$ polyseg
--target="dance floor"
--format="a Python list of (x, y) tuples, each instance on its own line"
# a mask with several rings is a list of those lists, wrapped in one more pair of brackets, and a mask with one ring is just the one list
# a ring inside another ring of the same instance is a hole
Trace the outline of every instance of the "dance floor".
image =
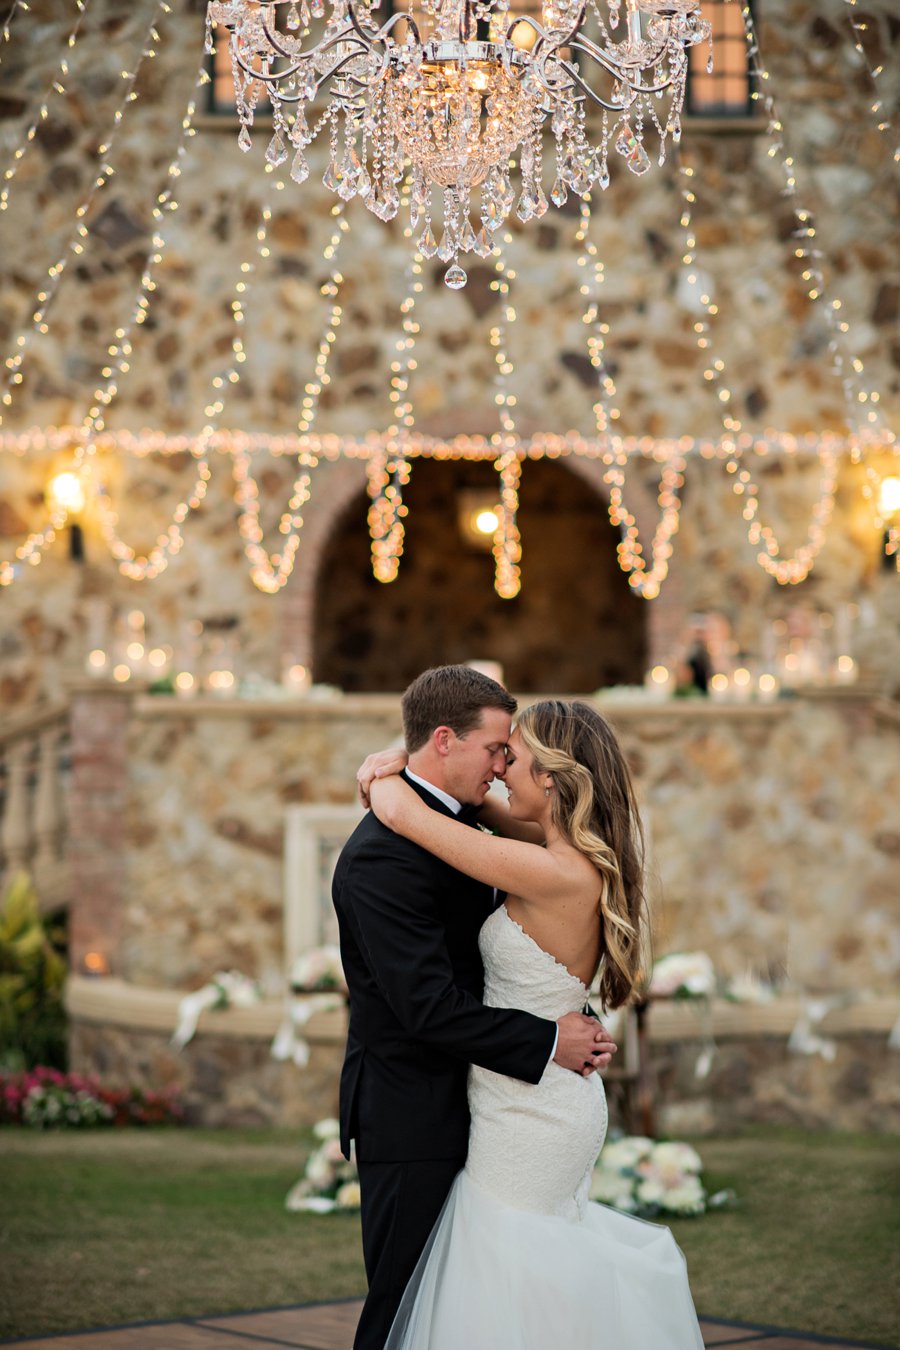
[[(298, 1350), (349, 1350), (361, 1303), (353, 1301), (264, 1310), (219, 1317), (195, 1318), (174, 1322), (141, 1324), (1, 1343), (7, 1346), (27, 1346), (31, 1350), (160, 1350)], [(826, 1345), (835, 1350), (870, 1350), (871, 1343), (844, 1340), (796, 1331), (703, 1319), (701, 1324), (707, 1350), (722, 1346), (732, 1350), (817, 1350)]]

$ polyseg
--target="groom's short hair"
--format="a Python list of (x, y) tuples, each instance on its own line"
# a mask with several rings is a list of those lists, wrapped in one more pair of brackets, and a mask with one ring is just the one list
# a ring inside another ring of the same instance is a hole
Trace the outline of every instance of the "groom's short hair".
[(402, 699), (402, 713), (405, 744), (408, 752), (413, 753), (423, 747), (438, 726), (448, 726), (460, 737), (480, 725), (482, 711), (486, 708), (498, 708), (512, 715), (517, 707), (516, 701), (501, 684), (483, 673), (464, 665), (449, 665), (429, 669), (418, 676), (407, 688)]

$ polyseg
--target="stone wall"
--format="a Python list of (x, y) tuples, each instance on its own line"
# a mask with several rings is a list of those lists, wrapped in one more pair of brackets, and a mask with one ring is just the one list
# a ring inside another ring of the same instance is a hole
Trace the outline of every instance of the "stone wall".
[[(897, 862), (900, 852), (895, 806), (900, 788), (896, 714), (857, 699), (817, 698), (744, 708), (678, 702), (651, 709), (600, 701), (619, 732), (634, 769), (647, 826), (655, 952), (700, 948), (711, 952), (723, 977), (754, 973), (782, 987), (808, 992), (892, 991), (900, 965), (895, 919)], [(176, 698), (140, 698), (133, 705), (127, 728), (127, 785), (114, 813), (122, 823), (119, 920), (106, 953), (112, 973), (138, 985), (186, 989), (200, 985), (218, 969), (238, 968), (271, 988), (281, 981), (284, 808), (289, 803), (352, 802), (355, 769), (369, 750), (392, 742), (399, 730), (399, 704), (393, 699), (346, 698), (323, 705), (180, 703)], [(87, 883), (74, 901), (84, 923), (95, 908), (105, 916), (112, 898)], [(114, 692), (109, 698), (117, 711), (126, 696)]]
[[(465, 471), (426, 465), (398, 589), (373, 584), (365, 555), (365, 468), (360, 460), (323, 461), (315, 471), (298, 562), (286, 588), (273, 598), (254, 588), (241, 542), (229, 458), (216, 454), (208, 496), (184, 527), (185, 545), (158, 579), (137, 585), (116, 571), (90, 502), (82, 520), (86, 560), (71, 560), (67, 532), (1, 593), (0, 702), (5, 714), (65, 696), (82, 673), (98, 617), (143, 610), (151, 642), (179, 646), (191, 622), (203, 622), (208, 643), (228, 643), (238, 677), (278, 681), (285, 659), (311, 666), (314, 677), (359, 690), (400, 690), (411, 669), (460, 656), (502, 658), (518, 691), (571, 690), (639, 680), (645, 665), (678, 660), (693, 612), (724, 614), (737, 652), (758, 655), (767, 623), (795, 612), (861, 608), (852, 646), (863, 675), (858, 698), (802, 699), (760, 709), (666, 706), (651, 713), (614, 709), (638, 773), (651, 827), (657, 948), (708, 947), (726, 974), (752, 969), (807, 991), (888, 989), (896, 978), (896, 935), (888, 920), (896, 892), (897, 725), (871, 702), (899, 690), (900, 584), (881, 568), (881, 539), (867, 491), (897, 460), (874, 451), (863, 464), (842, 460), (827, 541), (807, 582), (781, 588), (760, 569), (723, 463), (692, 456), (671, 569), (658, 600), (635, 600), (617, 570), (602, 473), (597, 463), (526, 465), (523, 492), (524, 593), (513, 603), (494, 600), (486, 559), (464, 555), (450, 498)], [(76, 954), (109, 935), (113, 971), (136, 983), (186, 989), (230, 965), (267, 980), (280, 971), (281, 837), (286, 802), (345, 800), (362, 754), (397, 734), (396, 710), (316, 718), (273, 707), (134, 706), (126, 694), (127, 733), (109, 731), (110, 777), (93, 781), (92, 722), (75, 724), (87, 794), (78, 807)], [(70, 60), (69, 94), (53, 97), (13, 181), (4, 227), (0, 360), (29, 332), (22, 384), (3, 413), (3, 432), (83, 423), (114, 332), (130, 316), (153, 235), (152, 207), (165, 179), (201, 57), (202, 6), (183, 0), (161, 21), (158, 57), (144, 65), (110, 160), (117, 172), (87, 212), (85, 251), (67, 267), (43, 335), (29, 335), (36, 294), (67, 245), (130, 68), (155, 6), (130, 0), (93, 0)], [(265, 136), (242, 156), (233, 125), (200, 116), (188, 141), (150, 309), (105, 420), (112, 432), (198, 433), (214, 377), (232, 354), (231, 296), (269, 194), (271, 258), (254, 272), (245, 332), (248, 359), (226, 402), (223, 427), (280, 434), (293, 430), (328, 310), (320, 291), (333, 200), (316, 180), (278, 192), (261, 170)], [(900, 220), (892, 139), (874, 127), (868, 77), (851, 44), (844, 0), (762, 0), (759, 27), (803, 203), (815, 212), (827, 281), (850, 331), (844, 357), (859, 356), (887, 421), (896, 424), (900, 389)], [(828, 349), (828, 327), (800, 274), (780, 163), (760, 125), (721, 131), (693, 122), (681, 150), (694, 169), (696, 265), (718, 309), (713, 337), (746, 429), (817, 435), (843, 429), (846, 410)], [(650, 437), (718, 437), (720, 415), (695, 343), (696, 299), (684, 279), (680, 184), (673, 165), (638, 182), (621, 171), (594, 207), (592, 234), (606, 273), (599, 303), (622, 432)], [(515, 322), (509, 340), (520, 429), (592, 432), (595, 377), (586, 359), (572, 206), (513, 234)], [(398, 223), (386, 228), (355, 202), (342, 262), (344, 312), (316, 427), (357, 438), (390, 423), (388, 388), (410, 247)], [(412, 389), (419, 428), (438, 437), (497, 428), (491, 329), (501, 313), (488, 266), (474, 266), (466, 290), (452, 295), (429, 263), (416, 313), (421, 326)], [(0, 161), (8, 163), (47, 89), (73, 15), (64, 0), (35, 0), (16, 17), (0, 68)], [(96, 478), (117, 510), (121, 535), (139, 551), (153, 544), (192, 481), (189, 455), (135, 457), (116, 448), (96, 455)], [(0, 456), (0, 559), (45, 523), (45, 483), (69, 456), (65, 447)], [(756, 463), (764, 515), (791, 551), (804, 541), (821, 474), (815, 457), (774, 453)], [(896, 106), (900, 29), (891, 0), (871, 0), (867, 43), (886, 110)], [(161, 1066), (162, 1041), (81, 1028), (76, 1053), (105, 1064)], [(269, 541), (290, 494), (295, 465), (277, 457), (256, 465)], [(629, 466), (626, 488), (648, 546), (655, 510), (657, 467), (648, 459)], [(215, 1049), (198, 1082), (243, 1081), (256, 1050)], [(792, 1102), (807, 1092), (806, 1079), (784, 1066)], [(117, 826), (104, 796), (122, 773)], [(580, 474), (577, 503), (566, 470)]]
[[(256, 272), (247, 306), (247, 363), (225, 406), (224, 427), (277, 432), (292, 430), (327, 311), (320, 293), (332, 199), (316, 180), (277, 192), (262, 172), (263, 134), (250, 155), (240, 154), (233, 124), (200, 115), (186, 147), (177, 212), (167, 214), (149, 321), (136, 331), (134, 353), (106, 419), (111, 430), (199, 431), (213, 376), (231, 351), (230, 301), (240, 262), (250, 254), (263, 194), (272, 196), (271, 259)], [(406, 674), (356, 660), (353, 679), (326, 654), (338, 640), (336, 616), (314, 604), (323, 560), (343, 553), (349, 589), (369, 600), (370, 612), (345, 637), (353, 653), (397, 603), (366, 580), (361, 463), (322, 464), (316, 472), (298, 564), (285, 592), (265, 598), (250, 583), (237, 529), (229, 464), (216, 456), (209, 497), (185, 528), (186, 546), (157, 581), (138, 585), (117, 575), (89, 506), (83, 523), (88, 561), (70, 565), (62, 538), (3, 595), (0, 684), (4, 708), (56, 694), (64, 674), (81, 671), (91, 602), (144, 610), (157, 641), (174, 641), (185, 621), (196, 619), (235, 638), (244, 670), (277, 679), (283, 655), (296, 656), (359, 688), (401, 688)], [(900, 271), (893, 142), (873, 126), (867, 76), (852, 46), (843, 0), (758, 5), (761, 36), (804, 204), (814, 209), (829, 282), (887, 420), (896, 419), (900, 354), (896, 338)], [(737, 412), (749, 429), (816, 433), (844, 426), (841, 384), (831, 370), (824, 311), (808, 301), (793, 253), (792, 220), (779, 164), (758, 124), (724, 134), (695, 121), (686, 130), (682, 152), (695, 167), (697, 266), (718, 305), (714, 348), (727, 362)], [(158, 56), (144, 65), (110, 159), (117, 172), (87, 213), (88, 240), (63, 277), (43, 335), (32, 339), (4, 429), (82, 423), (101, 372), (111, 332), (129, 316), (152, 237), (151, 208), (171, 160), (201, 54), (202, 6), (183, 3), (161, 22)], [(647, 660), (668, 659), (693, 611), (726, 612), (742, 651), (758, 649), (760, 619), (802, 605), (825, 610), (864, 599), (870, 623), (859, 641), (874, 677), (891, 686), (900, 662), (896, 585), (879, 573), (879, 546), (864, 465), (843, 464), (828, 541), (808, 582), (781, 589), (759, 569), (729, 480), (720, 462), (690, 462), (671, 573), (645, 618)], [(595, 206), (592, 230), (606, 271), (600, 307), (623, 432), (648, 436), (716, 436), (721, 426), (692, 329), (697, 316), (683, 280), (679, 181), (672, 165), (637, 182), (623, 170)], [(12, 351), (51, 265), (65, 248), (121, 90), (120, 70), (132, 66), (153, 6), (96, 0), (70, 59), (69, 95), (55, 98), (11, 185), (0, 309), (0, 349)], [(517, 321), (509, 337), (522, 430), (591, 430), (594, 375), (585, 358), (573, 213), (569, 207), (513, 234)], [(389, 423), (388, 380), (410, 247), (397, 224), (387, 228), (354, 202), (345, 258), (344, 314), (319, 412), (319, 430), (356, 436)], [(418, 365), (411, 388), (420, 428), (439, 436), (496, 428), (490, 329), (500, 314), (485, 264), (462, 293), (450, 294), (430, 263), (419, 303)], [(0, 138), (10, 156), (44, 91), (72, 16), (60, 0), (44, 0), (16, 18), (3, 60)], [(118, 512), (121, 535), (140, 551), (152, 544), (191, 481), (190, 457), (141, 459), (104, 452), (96, 471)], [(526, 661), (515, 633), (517, 607), (531, 626), (551, 607), (548, 637), (560, 651), (574, 643), (577, 620), (542, 588), (542, 515), (523, 513), (526, 596), (482, 624), (481, 656), (503, 648), (520, 689), (547, 686), (546, 663)], [(819, 478), (817, 461), (776, 454), (758, 464), (764, 514), (792, 550), (804, 540)], [(43, 518), (42, 489), (65, 454), (34, 452), (25, 460), (0, 456), (0, 536), (5, 557)], [(886, 109), (896, 97), (898, 25), (886, 0), (867, 8), (869, 49)], [(278, 458), (258, 468), (270, 541), (290, 489), (293, 466)], [(410, 668), (455, 655), (452, 634), (406, 624)], [(648, 537), (655, 501), (655, 467), (636, 463), (628, 472), (628, 493)], [(452, 510), (426, 524), (444, 559), (464, 564)], [(417, 579), (412, 521), (407, 607), (422, 614), (432, 601), (424, 559)], [(603, 520), (604, 487), (595, 473), (597, 528), (605, 576), (615, 543)], [(567, 553), (573, 598), (590, 571), (576, 534)], [(587, 688), (624, 677), (597, 664), (558, 683)], [(642, 623), (629, 618), (627, 643), (640, 652)], [(871, 457), (875, 475), (890, 471), (890, 456)]]

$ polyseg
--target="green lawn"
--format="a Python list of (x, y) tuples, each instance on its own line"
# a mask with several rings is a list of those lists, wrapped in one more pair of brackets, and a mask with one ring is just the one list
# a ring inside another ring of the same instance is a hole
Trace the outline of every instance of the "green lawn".
[[(299, 1174), (309, 1140), (293, 1132), (171, 1130), (38, 1134), (5, 1127), (0, 1135), (0, 1337), (353, 1296), (364, 1292), (358, 1221), (354, 1216), (290, 1215), (283, 1208), (284, 1194)], [(734, 1139), (698, 1141), (710, 1187), (733, 1186), (741, 1196), (738, 1209), (672, 1225), (688, 1260), (697, 1309), (708, 1316), (759, 1322), (900, 1345), (896, 1297), (890, 1273), (897, 1235), (898, 1195), (895, 1140), (759, 1130)]]

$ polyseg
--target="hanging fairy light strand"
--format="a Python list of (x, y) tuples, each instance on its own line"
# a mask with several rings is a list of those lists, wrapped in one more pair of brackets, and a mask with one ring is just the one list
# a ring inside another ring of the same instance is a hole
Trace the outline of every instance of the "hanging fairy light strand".
[[(841, 379), (847, 410), (846, 422), (851, 440), (857, 435), (861, 420), (873, 428), (880, 428), (893, 440), (893, 434), (882, 427), (877, 405), (880, 400), (878, 391), (862, 388), (864, 365), (858, 354), (850, 353), (845, 360), (844, 346), (849, 332), (849, 323), (841, 316), (842, 302), (838, 297), (827, 301), (822, 266), (824, 255), (817, 241), (817, 231), (813, 211), (798, 202), (793, 208), (797, 223), (795, 257), (804, 264), (802, 275), (810, 302), (821, 301), (829, 333), (828, 345), (836, 375)], [(752, 11), (747, 0), (740, 0), (750, 67), (756, 86), (751, 96), (755, 101), (762, 101), (767, 117), (767, 129), (770, 137), (769, 158), (780, 157), (784, 183), (783, 196), (796, 201), (798, 195), (795, 161), (785, 143), (785, 129), (777, 110), (771, 90), (771, 76), (763, 61)]]
[[(12, 161), (3, 173), (3, 186), (0, 190), (0, 212), (8, 209), (11, 182), (36, 135), (39, 125), (49, 117), (49, 95), (41, 101), (37, 113), (29, 125), (23, 138), (14, 152)], [(69, 73), (68, 55), (76, 44), (89, 0), (75, 0), (78, 12), (75, 22), (67, 36), (65, 53), (60, 60), (55, 74), (50, 81), (50, 88), (52, 92), (62, 96), (66, 94), (66, 83)]]
[[(415, 315), (415, 307), (424, 287), (422, 279), (424, 259), (421, 249), (416, 248), (407, 267), (407, 293), (400, 305), (401, 332), (396, 341), (390, 383), (391, 422), (367, 464), (367, 489), (370, 500), (368, 514), (373, 576), (385, 585), (396, 579), (404, 546), (406, 517), (408, 509), (403, 500), (403, 491), (411, 477), (411, 466), (406, 450), (415, 425), (414, 407), (409, 392), (411, 377), (417, 366), (415, 350), (420, 327)], [(408, 205), (409, 180), (404, 183), (403, 206)], [(404, 237), (412, 238), (412, 227), (404, 226)]]
[[(715, 392), (725, 432), (717, 453), (725, 459), (725, 470), (731, 477), (732, 491), (742, 502), (742, 513), (751, 545), (758, 550), (756, 557), (759, 565), (781, 585), (798, 584), (807, 577), (825, 541), (828, 523), (833, 511), (837, 472), (837, 456), (827, 443), (820, 445), (817, 453), (822, 465), (818, 497), (813, 506), (805, 540), (790, 557), (783, 557), (781, 545), (774, 530), (759, 518), (759, 488), (746, 464), (745, 450), (754, 444), (742, 435), (742, 422), (735, 408), (733, 392), (727, 382), (726, 362), (713, 349), (711, 320), (718, 314), (718, 307), (707, 292), (701, 289), (698, 296), (706, 317), (693, 323), (697, 344), (707, 363), (703, 376)], [(682, 206), (680, 222), (685, 234), (683, 261), (688, 282), (699, 287), (699, 276), (696, 266), (696, 237), (693, 230), (692, 213), (696, 198), (693, 183), (695, 170), (683, 162), (680, 167)]]
[(164, 228), (165, 217), (178, 210), (175, 184), (181, 176), (189, 142), (197, 134), (193, 124), (197, 109), (196, 92), (207, 80), (206, 66), (200, 66), (181, 124), (181, 138), (175, 154), (169, 164), (163, 186), (152, 209), (153, 231), (150, 250), (145, 258), (141, 279), (131, 315), (126, 325), (115, 330), (114, 339), (107, 349), (108, 361), (101, 371), (101, 382), (95, 389), (89, 410), (82, 422), (82, 435), (76, 454), (79, 461), (91, 454), (95, 436), (104, 430), (106, 412), (118, 395), (120, 379), (130, 370), (130, 360), (133, 350), (132, 338), (136, 329), (146, 323), (151, 307), (151, 297), (157, 289), (155, 271), (162, 260), (167, 244)]
[[(193, 122), (196, 111), (196, 101), (192, 95), (182, 122), (182, 136), (175, 155), (168, 168), (166, 183), (153, 208), (154, 231), (150, 253), (146, 257), (140, 286), (130, 321), (115, 331), (115, 338), (108, 348), (109, 363), (101, 370), (101, 382), (94, 391), (91, 406), (82, 423), (79, 433), (74, 438), (73, 469), (93, 488), (91, 462), (94, 452), (96, 435), (105, 429), (105, 411), (117, 396), (120, 379), (129, 371), (133, 330), (145, 322), (150, 308), (149, 296), (157, 288), (152, 272), (162, 257), (166, 241), (160, 229), (165, 213), (177, 209), (172, 182), (179, 177), (188, 141), (195, 133)], [(119, 539), (115, 531), (115, 516), (96, 489), (93, 494), (101, 519), (101, 531), (121, 563), (141, 569), (147, 560), (138, 560), (136, 552)], [(52, 528), (28, 537), (28, 560), (34, 566), (55, 537), (56, 530)], [(162, 549), (166, 555), (181, 547), (180, 533), (170, 527), (157, 541), (157, 550)], [(201, 464), (197, 482), (187, 501), (201, 500), (206, 485)], [(208, 79), (205, 65), (201, 65), (195, 83), (195, 90)], [(7, 585), (15, 577), (4, 569)], [(152, 565), (154, 576), (161, 569)]]
[(658, 499), (660, 514), (651, 545), (652, 565), (647, 567), (636, 518), (625, 503), (625, 478), (630, 456), (626, 443), (613, 424), (620, 419), (620, 410), (616, 405), (616, 385), (604, 359), (609, 326), (600, 319), (599, 298), (604, 279), (604, 267), (597, 248), (590, 237), (591, 199), (589, 193), (581, 201), (576, 243), (582, 245), (576, 265), (593, 274), (581, 280), (580, 291), (587, 303), (581, 320), (586, 327), (587, 354), (598, 376), (599, 389), (594, 411), (598, 440), (604, 443), (604, 480), (609, 492), (607, 509), (611, 524), (621, 533), (616, 557), (632, 588), (644, 599), (655, 599), (667, 575), (672, 549), (671, 540), (679, 527), (682, 489), (686, 462), (683, 446), (678, 443), (662, 461)]
[[(48, 280), (44, 288), (36, 294), (37, 307), (32, 316), (31, 324), (20, 332), (16, 339), (13, 350), (4, 363), (6, 373), (1, 403), (8, 409), (13, 401), (13, 388), (23, 383), (22, 366), (29, 347), (36, 335), (44, 336), (50, 331), (47, 316), (69, 263), (83, 254), (89, 237), (89, 230), (84, 222), (98, 194), (117, 172), (110, 162), (117, 135), (129, 104), (135, 102), (138, 96), (134, 87), (144, 61), (155, 57), (160, 36), (156, 26), (160, 14), (172, 14), (171, 5), (165, 0), (159, 0), (133, 71), (122, 70), (121, 75), (125, 83), (125, 93), (114, 113), (112, 130), (107, 140), (97, 148), (100, 164), (99, 171), (75, 211), (76, 226), (61, 255), (48, 271)], [(4, 418), (0, 412), (0, 426)]]
[[(239, 508), (239, 527), (253, 582), (263, 593), (274, 594), (284, 586), (294, 567), (304, 521), (304, 509), (311, 496), (312, 475), (319, 458), (309, 442), (322, 390), (330, 381), (327, 366), (344, 314), (339, 292), (345, 279), (336, 260), (343, 240), (350, 228), (345, 216), (345, 205), (342, 200), (331, 209), (336, 223), (322, 256), (331, 264), (328, 278), (321, 288), (321, 294), (331, 302), (327, 323), (319, 343), (313, 376), (306, 384), (298, 426), (297, 457), (300, 470), (294, 481), (289, 500), (278, 527), (284, 539), (278, 551), (270, 554), (265, 545), (260, 516), (260, 491), (251, 469), (251, 458), (247, 448), (236, 449), (233, 456), (233, 475), (236, 489), (235, 498)], [(258, 256), (261, 263), (270, 256), (266, 237), (263, 231), (258, 236)], [(279, 178), (276, 189), (283, 190), (284, 183)], [(266, 227), (271, 213), (265, 217)]]
[[(521, 537), (518, 525), (519, 494), (522, 470), (522, 453), (515, 420), (516, 395), (509, 389), (509, 381), (515, 370), (509, 354), (509, 335), (518, 315), (510, 299), (510, 287), (517, 274), (506, 262), (502, 247), (495, 247), (494, 263), (496, 276), (491, 285), (500, 295), (502, 320), (491, 328), (489, 339), (494, 352), (497, 370), (495, 402), (498, 409), (500, 428), (491, 439), (498, 455), (495, 464), (499, 479), (498, 523), (493, 542), (493, 554), (495, 562), (495, 590), (502, 599), (512, 599), (519, 594), (521, 587)], [(504, 231), (503, 246), (508, 249), (512, 243), (511, 233)]]
[[(870, 106), (870, 111), (875, 119), (878, 131), (886, 135), (892, 131), (892, 123), (886, 115), (878, 81), (884, 70), (883, 65), (873, 66), (867, 53), (862, 36), (869, 31), (869, 19), (857, 17), (858, 0), (844, 0), (848, 8), (847, 16), (853, 35), (854, 46), (871, 80), (874, 99)], [(894, 147), (893, 158), (895, 162), (900, 162), (900, 143)]]
[(29, 12), (30, 7), (26, 0), (13, 0), (13, 4), (7, 14), (0, 32), (0, 50), (10, 39), (11, 25), (18, 11)]

